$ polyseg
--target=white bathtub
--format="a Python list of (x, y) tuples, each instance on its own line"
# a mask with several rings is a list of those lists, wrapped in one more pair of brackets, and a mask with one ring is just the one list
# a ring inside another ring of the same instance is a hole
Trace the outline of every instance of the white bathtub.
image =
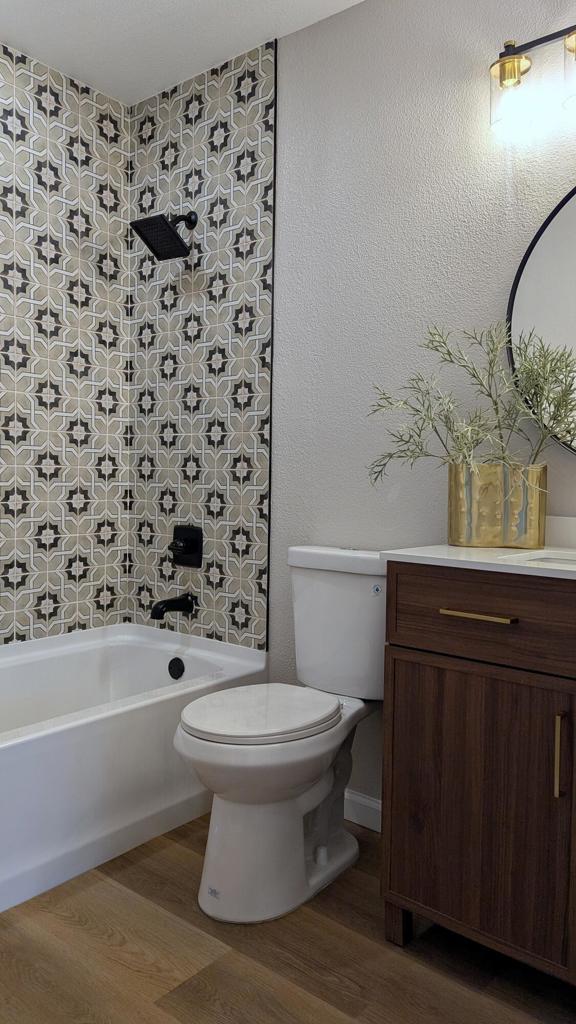
[[(190, 637), (146, 626), (120, 625), (6, 646), (0, 650), (0, 911), (14, 905), (209, 810), (210, 796), (173, 749), (173, 738), (182, 708), (193, 698), (225, 686), (266, 680), (266, 655), (233, 645)], [(179, 656), (185, 663), (185, 673), (177, 683), (168, 674), (168, 661)]]

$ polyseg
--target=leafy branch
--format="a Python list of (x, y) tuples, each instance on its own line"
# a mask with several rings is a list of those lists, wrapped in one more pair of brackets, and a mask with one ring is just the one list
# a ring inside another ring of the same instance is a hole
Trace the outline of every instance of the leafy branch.
[(376, 387), (377, 398), (371, 412), (403, 414), (403, 422), (387, 430), (391, 447), (370, 464), (370, 477), (374, 483), (384, 476), (393, 461), (413, 466), (421, 458), (433, 458), (441, 464), (456, 463), (473, 467), (479, 463), (496, 462), (512, 466), (534, 464), (555, 437), (572, 445), (576, 440), (576, 356), (570, 349), (550, 347), (532, 332), (521, 336), (513, 346), (514, 371), (508, 360), (509, 333), (506, 324), (498, 323), (482, 331), (463, 332), (459, 341), (436, 327), (431, 327), (421, 347), (435, 354), (442, 365), (450, 365), (460, 372), (475, 395), (475, 406), (466, 409), (453, 392), (442, 389), (436, 377), (429, 378), (422, 373), (412, 375), (396, 397), (382, 388)]

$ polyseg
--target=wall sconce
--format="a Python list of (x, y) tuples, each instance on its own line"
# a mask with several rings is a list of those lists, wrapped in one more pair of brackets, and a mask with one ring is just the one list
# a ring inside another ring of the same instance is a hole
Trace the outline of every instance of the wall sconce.
[(576, 24), (564, 29), (519, 45), (514, 39), (506, 41), (498, 58), (490, 67), (491, 100), (490, 111), (491, 124), (495, 125), (513, 112), (515, 105), (511, 98), (522, 86), (523, 77), (530, 71), (533, 61), (531, 54), (537, 48), (560, 39), (564, 39), (564, 64), (565, 102), (576, 98)]
[(576, 98), (576, 31), (573, 31), (564, 37), (564, 71), (565, 93), (565, 104), (572, 103)]

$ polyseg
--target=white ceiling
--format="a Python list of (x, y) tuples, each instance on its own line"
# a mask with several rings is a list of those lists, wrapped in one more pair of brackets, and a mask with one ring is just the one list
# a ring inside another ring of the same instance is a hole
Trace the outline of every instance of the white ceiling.
[(11, 47), (54, 67), (70, 76), (126, 103), (131, 104), (196, 75), (269, 40), (289, 34), (354, 5), (362, 0), (16, 0), (0, 0), (0, 40)]

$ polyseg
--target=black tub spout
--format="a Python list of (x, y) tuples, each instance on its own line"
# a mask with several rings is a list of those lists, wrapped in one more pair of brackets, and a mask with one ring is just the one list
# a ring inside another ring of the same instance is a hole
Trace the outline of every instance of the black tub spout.
[(194, 594), (188, 593), (156, 602), (152, 607), (151, 612), (151, 618), (154, 620), (163, 620), (167, 612), (179, 612), (188, 616), (193, 616), (196, 612), (198, 605), (198, 600)]

